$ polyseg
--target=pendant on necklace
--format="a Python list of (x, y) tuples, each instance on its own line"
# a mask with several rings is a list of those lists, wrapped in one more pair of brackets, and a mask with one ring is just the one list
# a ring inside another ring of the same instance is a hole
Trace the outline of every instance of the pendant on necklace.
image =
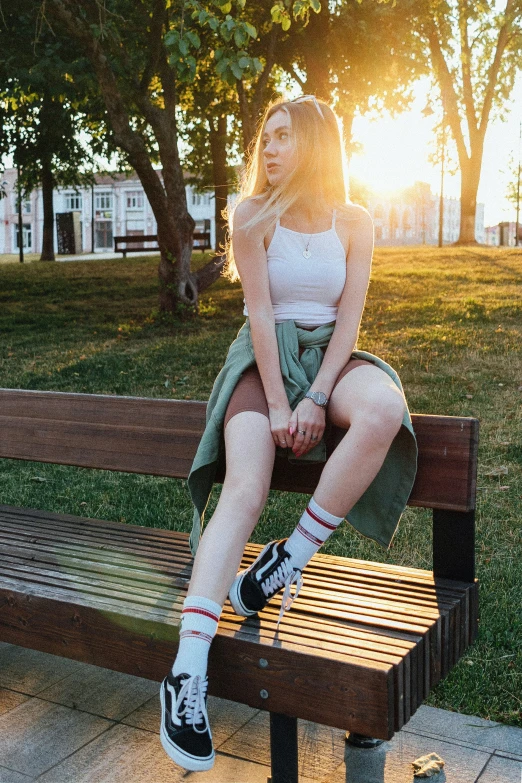
[(307, 249), (304, 249), (302, 253), (303, 257), (307, 259), (311, 256), (311, 252)]

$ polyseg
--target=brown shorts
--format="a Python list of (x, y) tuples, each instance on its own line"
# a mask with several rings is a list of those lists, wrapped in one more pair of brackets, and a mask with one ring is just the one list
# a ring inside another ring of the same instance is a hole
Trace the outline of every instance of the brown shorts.
[[(238, 413), (247, 411), (260, 413), (264, 415), (268, 418), (269, 414), (268, 406), (261, 379), (257, 366), (253, 365), (243, 373), (232, 394), (225, 414), (224, 425), (225, 428), (231, 418)], [(340, 373), (334, 385), (334, 388), (347, 373), (359, 366), (364, 365), (374, 366), (371, 362), (360, 359), (350, 359)]]

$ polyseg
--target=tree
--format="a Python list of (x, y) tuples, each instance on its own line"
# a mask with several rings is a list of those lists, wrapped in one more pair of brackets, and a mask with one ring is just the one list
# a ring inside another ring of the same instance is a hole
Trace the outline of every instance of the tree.
[(413, 8), (413, 19), (425, 45), (433, 73), (439, 88), (445, 116), (456, 145), (461, 175), (461, 210), (460, 233), (457, 244), (474, 244), (477, 195), (481, 171), (484, 141), (489, 121), (494, 115), (501, 116), (511, 92), (517, 71), (522, 61), (522, 6), (519, 0), (504, 0), (501, 6), (488, 0), (421, 0)]
[(92, 178), (81, 171), (88, 153), (79, 141), (80, 123), (77, 99), (77, 88), (69, 79), (71, 75), (80, 82), (84, 65), (68, 42), (55, 40), (44, 30), (36, 46), (28, 46), (35, 24), (34, 5), (21, 0), (16, 9), (4, 8), (0, 21), (0, 48), (2, 52), (0, 67), (0, 100), (2, 104), (0, 140), (0, 155), (14, 154), (21, 170), (21, 191), (29, 192), (41, 184), (43, 199), (43, 239), (41, 260), (54, 261), (54, 232), (53, 189), (57, 186), (88, 184)]
[[(235, 0), (235, 14), (231, 15), (232, 1), (215, 2), (148, 0), (138, 3), (127, 0), (45, 0), (41, 6), (45, 18), (57, 34), (70, 36), (88, 59), (106, 108), (108, 122), (115, 142), (139, 177), (156, 218), (160, 251), (160, 308), (175, 311), (180, 303), (192, 309), (197, 306), (198, 293), (219, 277), (221, 265), (213, 261), (193, 273), (190, 268), (194, 222), (187, 209), (183, 174), (178, 147), (179, 134), (176, 109), (181, 85), (197, 78), (201, 30), (214, 33), (214, 58), (218, 75), (226, 81), (232, 73), (237, 78), (257, 72), (257, 64), (247, 51), (248, 44), (257, 34), (255, 28), (241, 16), (246, 0)], [(155, 158), (161, 162), (161, 178), (152, 164)], [(314, 0), (300, 0), (304, 7)]]

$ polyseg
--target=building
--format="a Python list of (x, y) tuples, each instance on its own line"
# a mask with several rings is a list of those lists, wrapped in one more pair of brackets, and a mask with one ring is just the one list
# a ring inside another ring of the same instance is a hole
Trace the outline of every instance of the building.
[[(505, 246), (512, 247), (516, 246), (516, 224), (513, 220), (512, 222), (501, 222), (496, 225), (486, 227), (485, 231), (486, 239), (486, 244), (494, 246)], [(522, 246), (522, 224), (519, 223), (518, 233), (519, 231), (519, 246)]]
[[(373, 193), (369, 196), (368, 209), (374, 221), (375, 229), (375, 242), (376, 246), (397, 245), (438, 244), (440, 200), (438, 194), (432, 194), (429, 183), (417, 182), (413, 186), (405, 188), (390, 196), (384, 196)], [(444, 197), (443, 202), (443, 244), (450, 244), (458, 240), (460, 228), (460, 199)], [(477, 204), (476, 221), (476, 240), (484, 244), (486, 237), (484, 226), (484, 204)]]
[[(106, 252), (114, 250), (114, 235), (156, 235), (157, 227), (153, 213), (140, 181), (135, 173), (129, 174), (117, 173), (113, 175), (96, 175), (96, 182), (92, 187), (56, 188), (53, 195), (55, 218), (55, 252), (76, 253)], [(18, 202), (16, 188), (16, 169), (7, 169), (1, 176), (7, 196), (0, 200), (0, 253), (18, 253)], [(41, 252), (43, 232), (43, 201), (41, 188), (37, 188), (22, 203), (23, 238), (24, 250), (28, 252)], [(210, 192), (200, 194), (187, 184), (186, 190), (189, 212), (197, 222), (210, 221), (211, 241), (215, 244), (214, 198)], [(67, 225), (72, 226), (72, 231), (64, 231)], [(144, 243), (145, 250), (151, 243)]]

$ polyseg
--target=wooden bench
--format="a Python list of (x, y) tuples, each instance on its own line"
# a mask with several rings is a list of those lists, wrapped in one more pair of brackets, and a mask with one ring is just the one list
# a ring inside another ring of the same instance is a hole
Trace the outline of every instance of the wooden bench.
[[(121, 252), (125, 259), (128, 252), (139, 252), (155, 250), (159, 250), (159, 247), (157, 235), (137, 235), (123, 235), (114, 237), (114, 252)], [(206, 218), (203, 222), (196, 223), (196, 229), (193, 234), (193, 249), (203, 251), (211, 249), (211, 239), (210, 220)], [(155, 241), (156, 245), (152, 247), (143, 247), (144, 242), (150, 243)]]
[[(419, 446), (419, 470), (409, 504), (433, 508), (433, 571), (317, 554), (306, 569), (304, 589), (276, 633), (277, 600), (257, 617), (243, 622), (226, 603), (210, 657), (210, 693), (271, 712), (272, 783), (297, 783), (297, 717), (367, 736), (389, 740), (409, 719), (434, 686), (450, 671), (477, 635), (478, 593), (474, 569), (474, 519), (478, 422), (471, 418), (413, 415)], [(187, 534), (21, 508), (0, 506), (0, 640), (160, 681), (172, 664), (178, 640), (178, 623), (191, 568)], [(201, 402), (0, 389), (0, 457), (180, 478), (187, 476), (204, 424), (205, 404)], [(312, 493), (323, 465), (295, 465), (276, 459), (272, 488)], [(249, 565), (261, 548), (249, 544), (242, 564)]]
[[(114, 236), (114, 252), (121, 252), (125, 259), (128, 252), (139, 252), (159, 250), (158, 240), (157, 235), (128, 235)], [(152, 247), (143, 247), (144, 242), (150, 243), (155, 242), (156, 244)]]

